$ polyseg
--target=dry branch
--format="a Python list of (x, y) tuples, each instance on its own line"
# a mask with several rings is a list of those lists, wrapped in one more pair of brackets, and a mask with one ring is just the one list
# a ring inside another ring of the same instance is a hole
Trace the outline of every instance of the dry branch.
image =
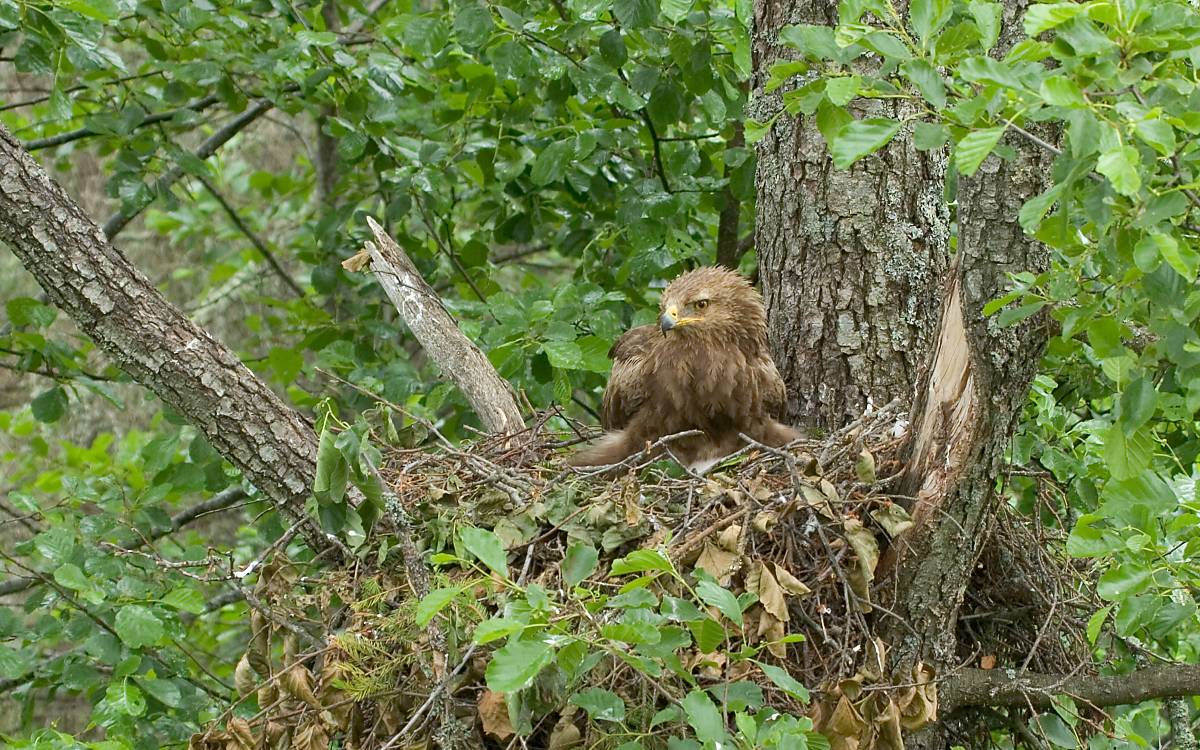
[(510, 384), (501, 378), (484, 354), (461, 331), (454, 320), (445, 309), (438, 295), (422, 277), (406, 254), (378, 223), (368, 216), (367, 221), (375, 237), (375, 243), (367, 242), (366, 251), (370, 254), (372, 267), (389, 298), (432, 360), (448, 375), (464, 394), (488, 431), (497, 434), (510, 434), (523, 430), (524, 424)]
[(1051, 708), (1054, 696), (1066, 695), (1098, 707), (1135, 704), (1147, 700), (1170, 697), (1200, 695), (1200, 665), (1172, 664), (1136, 670), (1126, 675), (1110, 676), (1022, 674), (1006, 669), (965, 669), (943, 682), (940, 694), (947, 711), (968, 706)]

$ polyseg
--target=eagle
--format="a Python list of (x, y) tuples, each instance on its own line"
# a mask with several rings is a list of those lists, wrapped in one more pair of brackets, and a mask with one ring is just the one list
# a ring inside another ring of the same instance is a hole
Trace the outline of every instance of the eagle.
[(655, 449), (664, 450), (694, 471), (702, 472), (743, 445), (739, 433), (776, 448), (800, 436), (798, 431), (780, 422), (786, 406), (786, 389), (767, 344), (766, 314), (761, 296), (743, 275), (720, 267), (701, 267), (676, 277), (662, 293), (658, 324), (638, 326), (622, 334), (608, 353), (614, 365), (602, 401), (601, 426), (606, 432), (594, 443), (573, 454), (569, 462), (576, 466), (614, 465), (666, 436), (695, 429), (702, 434), (674, 439)]

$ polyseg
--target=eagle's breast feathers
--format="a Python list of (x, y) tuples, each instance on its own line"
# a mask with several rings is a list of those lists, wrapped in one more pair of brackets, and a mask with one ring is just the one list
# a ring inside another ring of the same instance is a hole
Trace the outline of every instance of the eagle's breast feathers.
[(765, 313), (760, 295), (738, 274), (718, 268), (703, 268), (681, 275), (666, 288), (662, 298), (660, 324), (641, 326), (627, 331), (609, 351), (614, 364), (603, 398), (601, 420), (606, 435), (571, 458), (574, 465), (605, 465), (619, 462), (663, 437), (690, 430), (701, 430), (703, 435), (673, 440), (665, 448), (686, 464), (707, 465), (743, 445), (739, 432), (768, 445), (779, 446), (799, 435), (796, 431), (777, 422), (786, 408), (786, 389), (767, 347)]

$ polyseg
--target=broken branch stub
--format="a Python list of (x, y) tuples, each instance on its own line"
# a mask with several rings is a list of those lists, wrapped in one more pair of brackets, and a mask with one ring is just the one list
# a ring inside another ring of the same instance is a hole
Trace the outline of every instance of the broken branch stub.
[(445, 309), (439, 296), (421, 276), (407, 255), (374, 219), (366, 217), (376, 242), (366, 242), (365, 249), (371, 260), (371, 266), (385, 292), (429, 356), (463, 393), (489, 432), (496, 434), (511, 434), (524, 430), (524, 423), (510, 384), (501, 378), (482, 351), (462, 333), (456, 322)]

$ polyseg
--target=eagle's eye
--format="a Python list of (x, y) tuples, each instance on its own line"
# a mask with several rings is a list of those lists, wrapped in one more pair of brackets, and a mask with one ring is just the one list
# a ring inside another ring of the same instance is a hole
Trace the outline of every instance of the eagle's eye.
[(697, 310), (704, 310), (709, 304), (709, 300), (705, 299), (697, 300), (694, 305)]

